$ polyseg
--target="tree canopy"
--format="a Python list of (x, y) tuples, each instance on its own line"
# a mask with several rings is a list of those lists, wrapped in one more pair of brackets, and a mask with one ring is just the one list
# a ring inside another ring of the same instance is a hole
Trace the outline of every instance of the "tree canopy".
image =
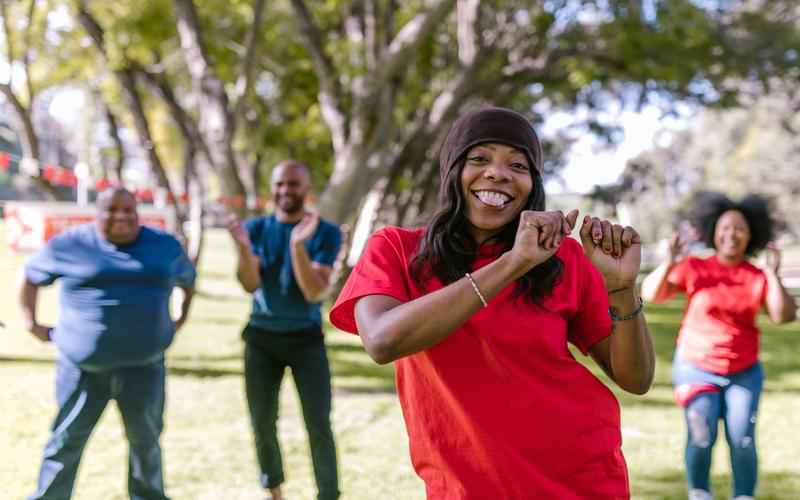
[[(415, 0), (327, 0), (319, 3), (300, 0), (153, 0), (146, 2), (91, 2), (83, 0), (1, 0), (4, 32), (1, 57), (27, 72), (23, 82), (0, 82), (7, 99), (19, 99), (17, 122), (24, 125), (26, 108), (42, 89), (65, 84), (86, 86), (101, 105), (100, 121), (111, 136), (119, 128), (132, 129), (158, 184), (171, 191), (184, 191), (193, 183), (203, 199), (216, 194), (237, 201), (239, 210), (265, 190), (268, 168), (280, 159), (293, 156), (311, 165), (323, 215), (341, 223), (354, 221), (368, 192), (379, 197), (378, 215), (388, 222), (408, 223), (433, 205), (437, 188), (436, 149), (451, 120), (465, 108), (486, 103), (509, 106), (527, 114), (536, 125), (558, 110), (574, 114), (573, 130), (617, 139), (615, 126), (597, 121), (592, 111), (620, 102), (626, 106), (657, 105), (668, 112), (676, 102), (687, 101), (706, 106), (731, 106), (744, 91), (749, 92), (796, 69), (799, 46), (796, 1), (591, 0)], [(547, 137), (547, 175), (557, 174), (565, 147), (561, 136)], [(119, 157), (130, 154), (117, 146)]]

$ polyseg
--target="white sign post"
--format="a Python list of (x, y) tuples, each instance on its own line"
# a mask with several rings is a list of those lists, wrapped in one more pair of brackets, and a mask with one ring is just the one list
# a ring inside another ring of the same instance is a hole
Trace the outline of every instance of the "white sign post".
[(78, 162), (74, 168), (74, 173), (77, 179), (77, 205), (83, 207), (88, 205), (88, 197), (91, 180), (91, 176), (89, 166), (84, 162)]

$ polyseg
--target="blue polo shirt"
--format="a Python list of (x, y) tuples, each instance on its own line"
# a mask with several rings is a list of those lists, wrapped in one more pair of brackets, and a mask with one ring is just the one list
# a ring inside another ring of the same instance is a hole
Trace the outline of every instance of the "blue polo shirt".
[(86, 371), (98, 371), (120, 367), (147, 364), (159, 359), (174, 338), (174, 325), (169, 313), (169, 299), (174, 286), (193, 288), (196, 275), (194, 267), (177, 240), (165, 232), (142, 226), (137, 239), (130, 244), (117, 246), (101, 237), (94, 224), (86, 224), (69, 230), (51, 240), (26, 263), (25, 272), (27, 280), (35, 285), (46, 286), (58, 280), (60, 284), (60, 305), (58, 321), (52, 333), (52, 340), (66, 357)]
[[(280, 333), (309, 329), (321, 326), (320, 302), (312, 303), (307, 302), (296, 281), (292, 266), (290, 247), (290, 234), (296, 223), (281, 223), (273, 215), (250, 219), (244, 223), (249, 235), (253, 252), (260, 258), (261, 287), (254, 293), (249, 325), (264, 330)], [(318, 227), (313, 236), (304, 243), (311, 261), (326, 265), (333, 265), (338, 254), (341, 244), (341, 234), (337, 226), (320, 219)]]

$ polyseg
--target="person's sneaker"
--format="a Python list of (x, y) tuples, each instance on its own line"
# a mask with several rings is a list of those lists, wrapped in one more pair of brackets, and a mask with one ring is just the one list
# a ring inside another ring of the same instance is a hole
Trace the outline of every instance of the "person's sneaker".
[(691, 489), (688, 493), (688, 500), (713, 500), (713, 495), (708, 491), (700, 489)]
[(745, 495), (741, 495), (733, 498), (733, 500), (754, 500), (754, 497), (752, 496)]

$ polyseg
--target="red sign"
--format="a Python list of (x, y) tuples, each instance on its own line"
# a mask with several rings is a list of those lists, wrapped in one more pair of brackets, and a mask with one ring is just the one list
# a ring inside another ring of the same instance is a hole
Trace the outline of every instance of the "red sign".
[[(41, 247), (50, 239), (71, 227), (91, 222), (95, 219), (96, 208), (92, 206), (81, 207), (70, 203), (38, 202), (8, 202), (5, 207), (6, 235), (11, 248), (15, 251), (34, 251)], [(168, 219), (163, 210), (159, 211), (149, 208), (139, 207), (138, 211), (141, 224), (166, 230), (168, 226)]]

